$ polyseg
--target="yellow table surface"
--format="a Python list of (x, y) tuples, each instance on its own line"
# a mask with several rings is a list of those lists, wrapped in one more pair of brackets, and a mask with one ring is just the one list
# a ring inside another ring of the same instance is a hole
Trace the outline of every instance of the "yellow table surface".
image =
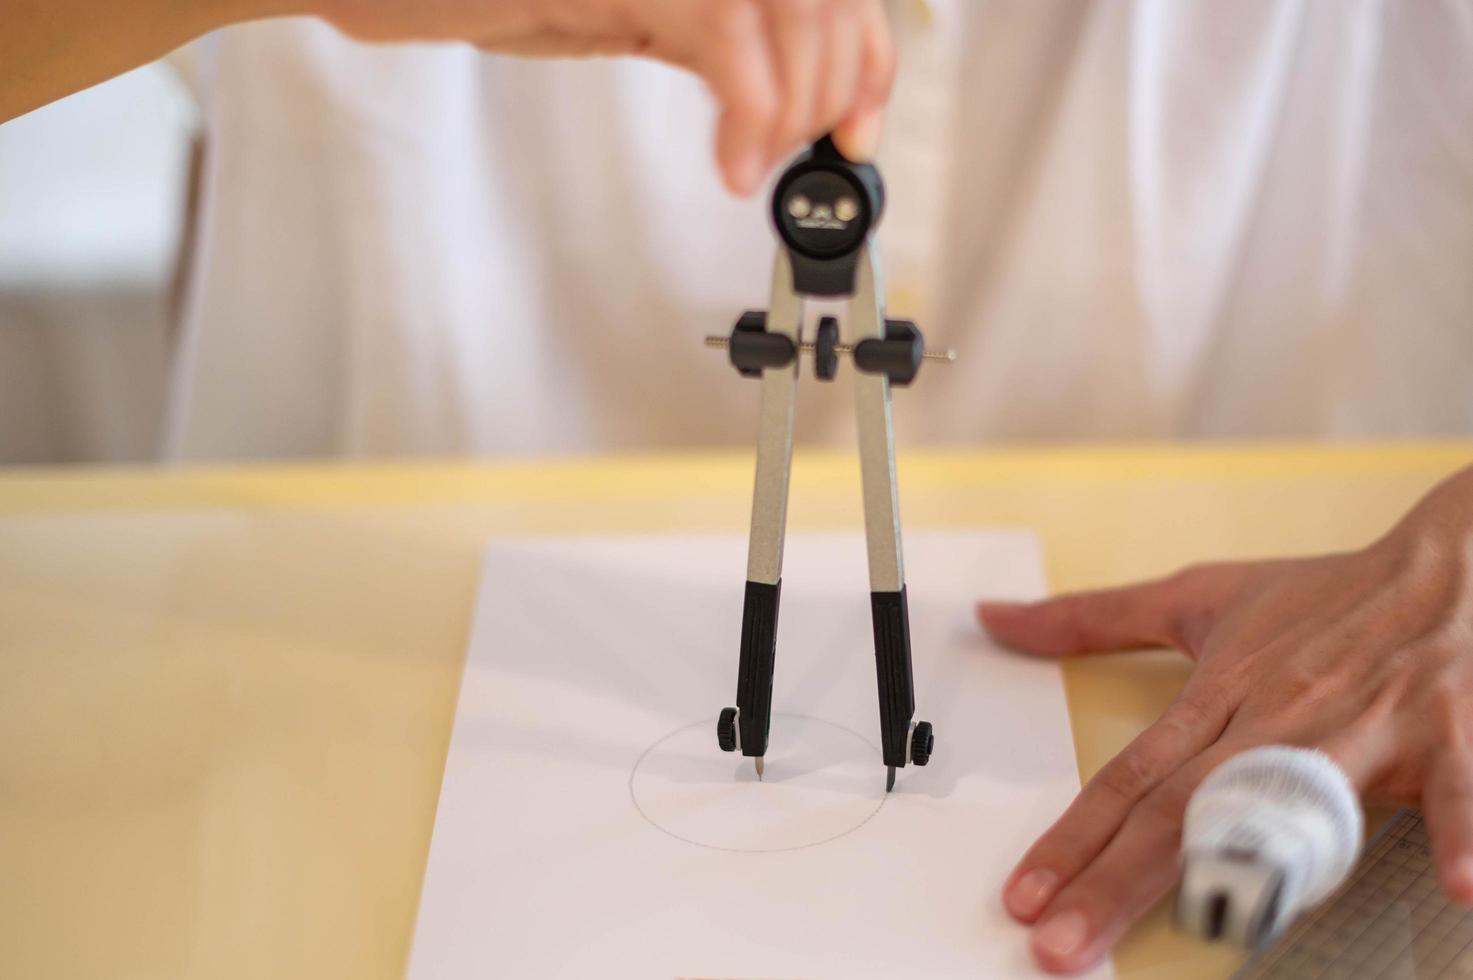
[[(493, 535), (745, 529), (750, 489), (750, 456), (738, 454), (497, 464), (367, 465), (147, 471), (16, 471), (0, 476), (0, 976), (22, 978), (309, 978), (401, 976), (406, 962), (459, 681), (481, 549)], [(1026, 524), (1042, 533), (1051, 585), (1066, 590), (1152, 575), (1198, 560), (1345, 549), (1375, 537), (1436, 481), (1473, 458), (1471, 443), (1325, 447), (1099, 448), (903, 455), (900, 469), (906, 528)], [(1177, 654), (1149, 653), (1075, 661), (1065, 671), (1081, 771), (1086, 778), (1157, 714), (1186, 674)], [(861, 526), (856, 463), (849, 454), (798, 454), (790, 521), (795, 529)], [(1226, 976), (1238, 959), (1173, 936), (1161, 908), (1125, 942), (1116, 959), (1122, 977)]]

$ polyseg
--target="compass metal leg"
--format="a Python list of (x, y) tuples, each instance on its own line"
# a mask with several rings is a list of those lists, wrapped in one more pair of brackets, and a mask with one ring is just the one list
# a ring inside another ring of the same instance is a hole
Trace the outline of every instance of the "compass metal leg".
[[(895, 769), (906, 765), (911, 720), (915, 710), (909, 620), (904, 577), (889, 378), (884, 373), (856, 373), (856, 403), (883, 756), (887, 769), (887, 790), (893, 785)], [(885, 319), (879, 304), (879, 283), (875, 257), (866, 246), (858, 266), (855, 290), (845, 322), (850, 333), (846, 340), (855, 345), (867, 339), (884, 339)]]
[[(792, 450), (795, 402), (799, 360), (795, 355), (790, 365), (768, 368), (762, 372), (755, 477), (738, 676), (736, 721), (743, 755), (755, 758), (760, 778), (769, 736), (777, 627)], [(779, 250), (774, 266), (770, 308), (767, 315), (767, 332), (786, 335), (797, 345), (801, 339), (802, 301), (793, 291), (791, 262), (785, 250)]]

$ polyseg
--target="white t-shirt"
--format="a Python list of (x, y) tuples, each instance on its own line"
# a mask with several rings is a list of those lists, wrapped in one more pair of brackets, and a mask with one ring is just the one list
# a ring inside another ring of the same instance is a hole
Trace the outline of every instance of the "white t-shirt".
[[(1473, 3), (1395, 0), (1078, 3), (1067, 0), (912, 0), (895, 8), (904, 65), (880, 162), (891, 196), (879, 237), (893, 314), (916, 317), (932, 345), (959, 351), (955, 367), (926, 367), (914, 387), (897, 393), (897, 433), (905, 445), (1049, 438), (1429, 434), (1473, 431)], [(204, 74), (209, 146), (201, 242), (172, 394), (167, 453), (178, 458), (469, 452), (523, 453), (751, 443), (757, 393), (700, 340), (727, 331), (741, 310), (764, 307), (774, 246), (763, 198), (739, 202), (722, 192), (711, 161), (712, 104), (698, 82), (664, 66), (629, 61), (537, 62), (487, 56), (462, 46), (364, 46), (317, 22), (296, 19), (236, 27), (213, 38)], [(799, 439), (850, 439), (852, 401), (841, 388), (806, 382), (799, 396)]]

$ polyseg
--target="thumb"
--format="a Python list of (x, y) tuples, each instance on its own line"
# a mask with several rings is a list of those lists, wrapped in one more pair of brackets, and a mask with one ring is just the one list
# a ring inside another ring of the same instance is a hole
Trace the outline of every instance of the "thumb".
[(865, 6), (865, 34), (861, 80), (854, 110), (833, 131), (834, 144), (847, 159), (858, 162), (870, 161), (877, 154), (883, 123), (883, 110), (890, 97), (896, 74), (896, 49), (888, 17), (883, 4), (872, 2)]
[(836, 127), (833, 133), (834, 143), (846, 159), (858, 162), (871, 161), (877, 153), (883, 124), (883, 113), (877, 109), (854, 115)]
[(1060, 656), (1151, 647), (1182, 646), (1178, 612), (1181, 589), (1178, 575), (1173, 577), (1130, 586), (1076, 593), (1031, 603), (982, 601), (977, 606), (978, 621), (997, 642), (1013, 649), (1041, 655)]

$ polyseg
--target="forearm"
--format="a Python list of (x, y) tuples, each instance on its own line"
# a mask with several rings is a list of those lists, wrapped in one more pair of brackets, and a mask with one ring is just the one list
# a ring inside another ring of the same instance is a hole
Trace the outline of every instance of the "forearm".
[(0, 0), (0, 119), (1, 123), (59, 98), (156, 59), (197, 36), (230, 23), (294, 12), (303, 4), (287, 0), (45, 0)]

